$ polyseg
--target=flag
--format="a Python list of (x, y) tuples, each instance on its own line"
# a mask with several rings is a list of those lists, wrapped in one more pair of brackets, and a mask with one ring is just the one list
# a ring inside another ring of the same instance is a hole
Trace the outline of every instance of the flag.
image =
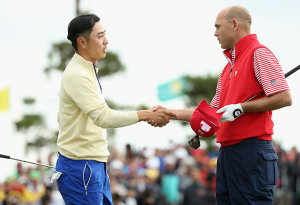
[(9, 109), (9, 88), (5, 88), (5, 89), (0, 90), (0, 112), (3, 111), (5, 111)]
[(281, 84), (281, 80), (279, 79), (275, 79), (271, 80), (271, 85), (276, 86), (277, 86)]
[(160, 101), (165, 101), (173, 99), (181, 96), (184, 95), (184, 91), (186, 90), (187, 86), (187, 82), (185, 78), (181, 77), (181, 78), (176, 79), (166, 83), (164, 83), (158, 86), (158, 97)]

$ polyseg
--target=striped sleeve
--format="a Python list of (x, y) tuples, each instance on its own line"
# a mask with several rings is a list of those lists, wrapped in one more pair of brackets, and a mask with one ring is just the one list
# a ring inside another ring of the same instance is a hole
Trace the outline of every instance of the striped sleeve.
[(254, 56), (254, 67), (255, 75), (260, 84), (261, 84), (266, 95), (267, 96), (289, 89), (289, 87), (285, 78), (284, 75), (282, 68), (277, 59), (271, 51), (266, 48), (260, 48), (255, 51)]
[(221, 75), (219, 77), (218, 81), (215, 95), (210, 104), (210, 106), (216, 109), (220, 108), (219, 107), (220, 96), (221, 90), (221, 84), (222, 72)]

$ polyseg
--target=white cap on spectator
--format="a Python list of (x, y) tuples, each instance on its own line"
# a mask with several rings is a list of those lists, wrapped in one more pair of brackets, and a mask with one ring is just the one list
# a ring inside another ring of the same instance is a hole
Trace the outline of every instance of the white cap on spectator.
[(165, 164), (174, 165), (176, 164), (176, 160), (174, 156), (170, 155), (166, 155), (164, 158), (164, 160)]
[(120, 184), (117, 184), (112, 187), (112, 191), (113, 191), (122, 197), (125, 197), (127, 194), (127, 190), (124, 185)]
[(123, 167), (123, 162), (121, 160), (115, 159), (110, 162), (110, 166), (109, 167), (111, 171), (113, 171), (117, 169), (121, 170)]
[(154, 155), (155, 154), (153, 149), (147, 148), (146, 148), (143, 153), (144, 157), (148, 158)]
[(183, 164), (187, 166), (191, 166), (195, 165), (196, 161), (195, 160), (192, 156), (188, 156), (185, 158), (184, 159), (182, 162)]
[(158, 157), (154, 156), (151, 156), (151, 158), (150, 156), (146, 162), (147, 169), (148, 168), (150, 168), (159, 169), (160, 165), (160, 161)]
[(175, 157), (178, 159), (185, 159), (188, 155), (188, 153), (186, 149), (182, 147), (178, 147), (180, 148), (177, 148), (174, 152)]

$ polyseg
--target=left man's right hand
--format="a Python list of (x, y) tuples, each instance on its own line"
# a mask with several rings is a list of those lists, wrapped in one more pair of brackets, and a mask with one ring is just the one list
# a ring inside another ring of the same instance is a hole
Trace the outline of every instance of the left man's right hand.
[(164, 119), (164, 122), (160, 122), (154, 119), (151, 119), (147, 121), (148, 123), (149, 124), (155, 127), (160, 127), (165, 126), (168, 122), (169, 124), (169, 120), (173, 118), (177, 118), (177, 114), (169, 110), (162, 106), (158, 105), (153, 107), (149, 110), (152, 110), (153, 112), (153, 114), (160, 116)]
[(150, 122), (154, 123), (152, 125), (156, 127), (158, 126), (160, 127), (164, 126), (169, 122), (171, 118), (176, 118), (177, 116), (178, 115), (173, 112), (164, 108), (160, 107), (160, 109), (154, 109), (154, 106), (152, 109), (146, 110), (137, 111), (139, 119), (139, 121), (148, 121), (148, 123)]
[(157, 126), (161, 127), (166, 125), (170, 120), (172, 118), (176, 118), (177, 116), (177, 115), (169, 110), (168, 110), (164, 108), (164, 110), (161, 106), (159, 109), (151, 109), (152, 113), (151, 114), (150, 120), (148, 120), (148, 124), (151, 120), (152, 123), (149, 123), (153, 126), (157, 127)]

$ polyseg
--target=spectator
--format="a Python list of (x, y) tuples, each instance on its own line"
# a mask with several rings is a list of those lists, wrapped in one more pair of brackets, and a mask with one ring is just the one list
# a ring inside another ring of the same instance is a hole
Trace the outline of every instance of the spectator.
[(165, 173), (162, 174), (161, 178), (161, 182), (162, 192), (166, 198), (168, 203), (173, 204), (177, 204), (179, 200), (178, 195), (179, 197), (179, 184), (180, 180), (179, 176), (175, 174), (175, 170), (176, 160), (174, 156), (169, 155), (165, 157), (165, 161), (166, 167)]
[(190, 186), (184, 191), (184, 195), (182, 205), (192, 205), (205, 204), (209, 205), (211, 204), (215, 204), (216, 202), (213, 195), (212, 196), (212, 191), (210, 190), (201, 183), (201, 173), (198, 167), (193, 167), (191, 170), (190, 175), (192, 182)]

